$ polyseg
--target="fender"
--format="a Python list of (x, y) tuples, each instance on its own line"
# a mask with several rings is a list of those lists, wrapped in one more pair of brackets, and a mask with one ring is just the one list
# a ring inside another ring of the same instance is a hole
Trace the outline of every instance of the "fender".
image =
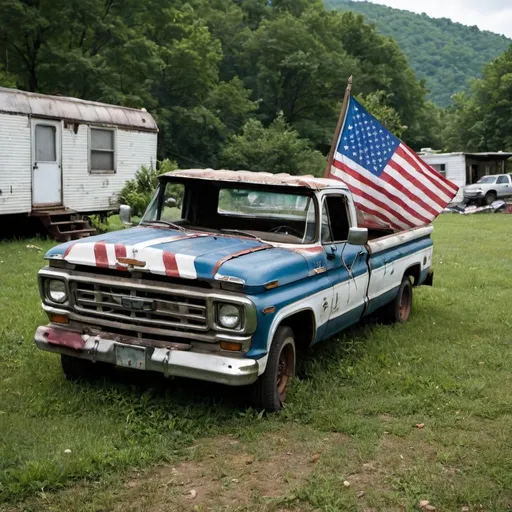
[[(321, 328), (326, 326), (329, 316), (331, 302), (332, 290), (328, 288), (286, 306), (279, 310), (272, 322), (268, 332), (266, 348), (267, 354), (258, 360), (260, 376), (265, 370), (268, 358), (268, 352), (276, 331), (282, 321), (299, 312), (308, 311), (312, 312), (315, 324), (314, 329), (316, 338)], [(326, 301), (328, 307), (324, 307)]]

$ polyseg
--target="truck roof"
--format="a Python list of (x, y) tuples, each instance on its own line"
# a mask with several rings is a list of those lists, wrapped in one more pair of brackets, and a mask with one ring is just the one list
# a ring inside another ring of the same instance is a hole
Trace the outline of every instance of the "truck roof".
[(307, 188), (314, 190), (319, 190), (333, 188), (348, 190), (348, 187), (340, 180), (321, 178), (317, 178), (312, 175), (291, 175), (286, 173), (274, 174), (266, 172), (255, 172), (243, 170), (238, 171), (228, 170), (198, 169), (188, 169), (184, 170), (178, 170), (163, 174), (163, 177), (196, 179), (253, 184), (261, 184), (275, 186), (283, 186)]

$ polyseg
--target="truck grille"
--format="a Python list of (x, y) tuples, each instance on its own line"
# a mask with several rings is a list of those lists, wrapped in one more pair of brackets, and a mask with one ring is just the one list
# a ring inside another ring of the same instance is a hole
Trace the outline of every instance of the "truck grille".
[(164, 328), (170, 328), (174, 330), (187, 330), (204, 331), (208, 330), (207, 321), (207, 308), (205, 299), (188, 296), (170, 291), (166, 292), (144, 288), (144, 290), (116, 284), (90, 283), (79, 281), (71, 283), (75, 311), (80, 313), (134, 325), (140, 324), (152, 327)]

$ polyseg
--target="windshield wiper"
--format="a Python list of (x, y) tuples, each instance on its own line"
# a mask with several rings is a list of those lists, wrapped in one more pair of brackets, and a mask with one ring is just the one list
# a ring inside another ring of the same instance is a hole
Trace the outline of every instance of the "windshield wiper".
[(221, 229), (220, 232), (228, 234), (229, 233), (236, 234), (248, 237), (253, 238), (261, 242), (263, 242), (263, 240), (259, 237), (251, 233), (242, 230), (232, 229)]
[(180, 231), (184, 233), (188, 233), (190, 231), (185, 228), (175, 223), (163, 220), (152, 220), (150, 221), (145, 221), (141, 223), (144, 224), (162, 224), (170, 227)]

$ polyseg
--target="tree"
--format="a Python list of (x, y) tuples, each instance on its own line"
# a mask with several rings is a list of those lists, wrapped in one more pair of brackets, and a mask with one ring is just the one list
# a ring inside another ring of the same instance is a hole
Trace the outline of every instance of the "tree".
[(319, 152), (312, 149), (308, 141), (299, 137), (298, 133), (287, 124), (282, 113), (266, 129), (260, 121), (252, 119), (247, 122), (243, 128), (242, 134), (233, 136), (223, 150), (221, 156), (223, 166), (233, 169), (249, 169), (253, 171), (262, 171), (275, 173), (306, 174), (311, 174), (322, 177), (326, 161), (324, 156)]
[(446, 124), (444, 135), (448, 148), (454, 150), (485, 151), (512, 150), (512, 46), (495, 60), (483, 68), (483, 78), (474, 82), (470, 95), (461, 94), (456, 96), (454, 107), (449, 110), (445, 117)]

